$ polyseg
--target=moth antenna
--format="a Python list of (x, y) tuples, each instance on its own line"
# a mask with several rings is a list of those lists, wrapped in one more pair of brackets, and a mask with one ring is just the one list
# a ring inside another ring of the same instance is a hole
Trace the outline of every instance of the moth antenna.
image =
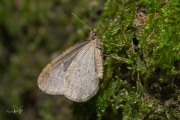
[(100, 21), (99, 21), (95, 24), (94, 28), (97, 26)]
[(75, 16), (73, 17), (77, 17), (75, 18), (77, 19), (85, 25), (90, 29), (91, 32), (92, 30), (90, 26), (89, 26), (81, 20), (73, 13), (71, 14)]

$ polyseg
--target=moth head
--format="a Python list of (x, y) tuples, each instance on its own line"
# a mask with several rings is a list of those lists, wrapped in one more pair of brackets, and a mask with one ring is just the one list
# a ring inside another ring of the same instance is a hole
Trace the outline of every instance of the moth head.
[(96, 33), (91, 30), (89, 37), (93, 39), (96, 37)]

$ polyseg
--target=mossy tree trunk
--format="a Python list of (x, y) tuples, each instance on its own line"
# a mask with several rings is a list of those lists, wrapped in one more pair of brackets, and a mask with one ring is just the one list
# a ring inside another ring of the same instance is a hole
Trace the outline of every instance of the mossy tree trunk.
[(104, 69), (105, 67), (104, 78), (100, 85), (100, 89), (97, 95), (87, 103), (74, 103), (74, 113), (78, 119), (92, 119), (113, 120), (126, 119), (130, 120), (145, 119), (180, 119), (180, 97), (180, 62), (179, 64), (180, 54), (180, 1), (176, 0), (169, 1), (167, 0), (154, 1), (144, 0), (137, 1), (123, 0), (115, 0), (111, 1), (107, 1), (105, 5), (101, 20), (96, 28), (96, 30), (102, 37), (104, 44)]

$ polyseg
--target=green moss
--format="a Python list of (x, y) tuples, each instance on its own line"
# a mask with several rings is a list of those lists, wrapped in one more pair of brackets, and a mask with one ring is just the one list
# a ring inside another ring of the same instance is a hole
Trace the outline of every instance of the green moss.
[[(180, 42), (179, 29), (180, 18), (178, 17), (179, 9), (179, 1), (170, 1), (166, 4), (164, 0), (156, 2), (157, 1), (152, 1), (142, 0), (138, 2), (134, 1), (126, 1), (120, 2), (115, 0), (113, 1), (107, 1), (104, 7), (104, 11), (102, 15), (101, 22), (97, 29), (101, 33), (103, 33), (102, 37), (104, 44), (105, 64), (104, 62), (105, 70), (105, 75), (99, 91), (97, 95), (92, 101), (94, 101), (96, 107), (94, 111), (98, 119), (128, 119), (136, 120), (141, 119), (179, 119), (179, 108), (177, 103), (179, 102), (178, 96), (179, 92), (178, 85), (179, 73), (178, 62), (175, 66), (175, 63), (179, 61), (180, 54), (179, 53)], [(139, 6), (143, 6), (146, 11), (145, 13), (148, 18), (137, 35), (137, 29), (132, 25), (135, 18), (136, 10)], [(139, 42), (138, 45), (138, 51), (132, 52), (132, 42), (135, 35)], [(165, 104), (170, 100), (172, 100), (169, 104)]]

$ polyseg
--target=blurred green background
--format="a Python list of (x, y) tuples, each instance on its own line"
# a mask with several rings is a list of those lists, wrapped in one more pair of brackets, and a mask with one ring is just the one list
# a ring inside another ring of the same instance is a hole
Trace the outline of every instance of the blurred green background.
[[(0, 119), (3, 120), (62, 120), (67, 120), (74, 119), (70, 108), (68, 107), (71, 105), (71, 101), (66, 98), (62, 96), (56, 96), (48, 95), (39, 90), (37, 84), (37, 80), (38, 76), (42, 70), (50, 61), (61, 53), (67, 48), (71, 46), (73, 43), (87, 38), (89, 31), (87, 27), (76, 19), (71, 13), (72, 12), (76, 14), (79, 18), (93, 28), (96, 22), (100, 17), (101, 13), (103, 9), (104, 1), (88, 0), (42, 0), (44, 1), (36, 0), (1, 0), (0, 3), (0, 80)], [(15, 113), (11, 113), (5, 112), (8, 110), (13, 111), (13, 105), (15, 105), (18, 109), (21, 105), (23, 110), (22, 114)]]

